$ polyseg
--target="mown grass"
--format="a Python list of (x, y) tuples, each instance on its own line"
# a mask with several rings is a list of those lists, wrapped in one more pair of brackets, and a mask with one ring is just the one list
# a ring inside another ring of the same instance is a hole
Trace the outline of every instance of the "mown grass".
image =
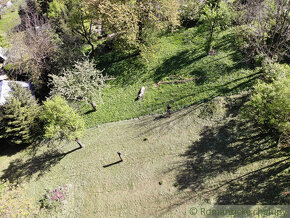
[[(43, 211), (40, 217), (176, 217), (185, 217), (187, 206), (201, 204), (289, 204), (289, 196), (282, 194), (289, 189), (289, 151), (277, 148), (275, 138), (261, 133), (247, 121), (243, 121), (238, 115), (240, 107), (246, 98), (241, 95), (227, 97), (218, 97), (207, 103), (192, 106), (175, 113), (169, 118), (158, 116), (147, 116), (137, 119), (100, 125), (96, 128), (89, 129), (81, 140), (86, 147), (78, 150), (75, 142), (64, 142), (49, 148), (43, 147), (38, 150), (36, 154), (32, 155), (25, 151), (5, 157), (6, 161), (1, 163), (0, 172), (1, 179), (5, 178), (27, 185), (27, 195), (33, 198), (36, 203), (45, 195), (45, 189), (51, 189), (71, 183), (70, 195), (62, 211), (47, 213)], [(116, 163), (119, 159), (117, 151), (122, 152), (125, 162)]]
[(3, 47), (7, 47), (8, 45), (7, 38), (6, 40), (7, 34), (13, 27), (14, 27), (19, 24), (20, 24), (20, 19), (18, 13), (18, 8), (21, 3), (22, 5), (23, 0), (19, 0), (17, 1), (11, 1), (15, 4), (14, 5), (6, 9), (0, 13), (1, 14), (0, 25), (0, 46)]
[[(201, 32), (198, 27), (174, 33), (167, 34), (156, 38), (155, 44), (151, 45), (148, 50), (142, 53), (142, 57), (133, 55), (125, 57), (112, 52), (97, 58), (96, 62), (98, 67), (107, 74), (116, 78), (114, 79), (103, 93), (103, 103), (99, 103), (99, 108), (98, 112), (91, 112), (90, 105), (82, 104), (76, 105), (84, 116), (89, 127), (95, 126), (102, 123), (134, 118), (148, 114), (156, 114), (164, 112), (168, 104), (172, 105), (173, 110), (181, 109), (197, 103), (208, 101), (214, 97), (234, 94), (251, 87), (259, 75), (259, 71), (251, 68), (243, 59), (241, 55), (236, 51), (235, 44), (234, 30), (230, 29), (217, 33), (212, 47), (217, 51), (216, 55), (207, 55), (205, 51), (206, 36), (207, 32)], [(169, 81), (178, 80), (181, 78), (187, 79), (196, 78), (191, 82), (176, 84), (163, 84), (156, 88), (154, 84), (160, 81)], [(135, 101), (139, 91), (142, 86), (146, 87), (144, 98), (140, 101)]]
[[(260, 75), (259, 71), (246, 63), (235, 47), (234, 31), (230, 29), (216, 33), (212, 46), (218, 53), (212, 56), (205, 54), (206, 33), (195, 27), (175, 33), (160, 36), (148, 52), (142, 53), (143, 57), (135, 56), (125, 57), (115, 53), (110, 53), (95, 59), (98, 67), (108, 74), (115, 77), (103, 94), (104, 104), (99, 104), (98, 112), (91, 112), (90, 105), (74, 103), (84, 117), (89, 128), (81, 140), (85, 147), (78, 150), (76, 142), (64, 142), (47, 146), (43, 143), (35, 154), (28, 151), (6, 153), (4, 150), (0, 155), (0, 178), (27, 185), (27, 195), (37, 203), (45, 193), (45, 189), (52, 189), (71, 183), (70, 195), (62, 211), (47, 213), (43, 211), (40, 217), (182, 217), (186, 216), (186, 206), (197, 204), (289, 204), (289, 196), (282, 193), (289, 190), (289, 150), (278, 149), (275, 136), (261, 134), (250, 122), (242, 120), (238, 115), (240, 107), (246, 99), (240, 95), (231, 95), (250, 89)], [(155, 82), (175, 80), (177, 77), (197, 79), (194, 81), (181, 84), (165, 84), (155, 87)], [(170, 119), (161, 115), (169, 103), (175, 111)], [(135, 100), (142, 85), (146, 87), (144, 98), (140, 102)], [(122, 151), (125, 162), (116, 163), (119, 159), (116, 151)], [(126, 120), (131, 120), (102, 124), (108, 122)]]

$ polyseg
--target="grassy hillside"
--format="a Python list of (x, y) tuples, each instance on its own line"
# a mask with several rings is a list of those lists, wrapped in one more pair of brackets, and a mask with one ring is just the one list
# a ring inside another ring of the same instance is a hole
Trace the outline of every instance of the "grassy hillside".
[(22, 5), (23, 0), (16, 0), (11, 2), (15, 3), (14, 4), (14, 5), (0, 12), (1, 17), (0, 22), (0, 45), (1, 47), (5, 47), (8, 46), (6, 38), (6, 35), (9, 30), (19, 24), (20, 24), (20, 19), (18, 15), (18, 8), (21, 3)]
[[(151, 46), (148, 52), (143, 53), (143, 59), (139, 56), (122, 56), (112, 52), (97, 58), (96, 62), (99, 68), (109, 75), (114, 76), (115, 80), (111, 82), (109, 87), (103, 92), (103, 104), (99, 104), (99, 112), (91, 112), (91, 106), (86, 104), (77, 105), (81, 112), (85, 116), (88, 126), (96, 126), (96, 124), (134, 118), (148, 114), (155, 114), (164, 112), (168, 104), (172, 105), (173, 110), (177, 110), (188, 106), (194, 104), (207, 101), (217, 96), (222, 96), (237, 93), (245, 89), (249, 89), (259, 76), (259, 71), (254, 69), (243, 59), (241, 54), (237, 52), (235, 47), (234, 30), (231, 29), (217, 33), (212, 47), (217, 51), (217, 55), (207, 55), (204, 48), (206, 42), (207, 32), (203, 32), (198, 28), (192, 28), (187, 30), (182, 30), (177, 33), (167, 34), (156, 38), (155, 44)], [(160, 81), (173, 81), (182, 79), (195, 79), (191, 82), (175, 84), (163, 84), (158, 87), (153, 85)], [(145, 95), (142, 101), (135, 101), (139, 91), (142, 86), (146, 87)]]
[[(26, 194), (39, 204), (47, 189), (53, 189), (66, 184), (69, 188), (69, 196), (62, 209), (49, 212), (42, 210), (40, 217), (185, 217), (187, 206), (198, 204), (290, 204), (289, 195), (282, 194), (289, 191), (289, 169), (290, 164), (289, 150), (277, 148), (277, 136), (263, 134), (254, 126), (240, 117), (240, 109), (248, 97), (249, 91), (261, 75), (260, 69), (248, 63), (243, 55), (238, 50), (233, 28), (214, 33), (213, 47), (215, 54), (209, 55), (205, 52), (207, 33), (197, 27), (160, 35), (155, 37), (154, 41), (141, 56), (111, 52), (95, 57), (96, 66), (105, 73), (115, 78), (103, 92), (103, 103), (98, 103), (98, 111), (94, 112), (89, 104), (81, 103), (72, 103), (84, 117), (89, 128), (81, 140), (85, 147), (80, 150), (75, 142), (63, 142), (51, 144), (42, 141), (34, 151), (31, 147), (21, 151), (0, 150), (0, 178), (26, 185)], [(0, 46), (6, 46), (4, 38), (7, 24), (17, 24), (17, 11), (3, 15), (0, 21)], [(140, 102), (135, 100), (142, 85), (146, 87), (144, 98)], [(177, 80), (193, 80), (188, 82), (154, 85), (161, 81), (173, 82)], [(170, 118), (165, 116), (166, 107), (170, 104), (174, 112)], [(118, 151), (122, 152), (125, 162), (119, 162)]]
[[(62, 143), (52, 149), (42, 148), (33, 156), (26, 152), (17, 153), (16, 155), (0, 157), (0, 177), (27, 184), (27, 194), (37, 202), (45, 193), (45, 188), (52, 189), (62, 185), (71, 185), (70, 196), (62, 211), (52, 212), (51, 216), (66, 217), (185, 217), (187, 205), (202, 204), (282, 204), (289, 203), (289, 197), (282, 194), (290, 186), (288, 180), (290, 160), (287, 152), (276, 148), (276, 141), (269, 136), (260, 134), (256, 129), (247, 122), (242, 121), (237, 115), (240, 106), (246, 99), (241, 95), (226, 97), (218, 97), (207, 103), (193, 106), (175, 113), (169, 119), (161, 116), (147, 116), (137, 119), (101, 125), (97, 128), (89, 129), (82, 140), (86, 148), (76, 149), (76, 142)], [(120, 163), (116, 163), (119, 159), (116, 151), (122, 151), (125, 161)], [(42, 214), (43, 218), (48, 214)]]

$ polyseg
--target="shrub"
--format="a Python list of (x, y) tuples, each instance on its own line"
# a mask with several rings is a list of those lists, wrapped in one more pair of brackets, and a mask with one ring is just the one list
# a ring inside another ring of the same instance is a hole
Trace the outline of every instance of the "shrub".
[(56, 189), (49, 191), (51, 190), (47, 190), (46, 194), (44, 195), (43, 199), (40, 200), (40, 207), (43, 208), (51, 210), (52, 209), (56, 209), (60, 207), (66, 199), (67, 197), (68, 188), (65, 184), (65, 186), (56, 188)]
[(289, 133), (290, 131), (289, 118), (290, 120), (290, 90), (289, 86), (290, 80), (290, 75), (288, 72), (288, 75), (283, 77), (282, 76), (278, 78), (271, 83), (260, 82), (254, 87), (254, 91), (249, 102), (246, 103), (243, 113), (245, 117), (250, 119), (254, 121), (265, 130), (275, 130), (280, 133)]
[(273, 63), (273, 61), (269, 59), (266, 58), (263, 62), (262, 65), (263, 71), (265, 72), (265, 76), (266, 80), (270, 81), (271, 82), (280, 78), (283, 78), (288, 77), (286, 76), (290, 74), (290, 66), (287, 64)]
[(0, 113), (2, 114), (2, 118), (0, 121), (0, 138), (6, 139), (10, 144), (14, 144), (18, 145), (23, 144), (28, 144), (32, 142), (38, 134), (37, 130), (41, 129), (38, 127), (40, 124), (38, 119), (40, 108), (30, 91), (23, 88), (19, 84), (10, 82), (9, 85), (12, 90), (9, 97), (7, 99), (5, 104), (0, 107)]

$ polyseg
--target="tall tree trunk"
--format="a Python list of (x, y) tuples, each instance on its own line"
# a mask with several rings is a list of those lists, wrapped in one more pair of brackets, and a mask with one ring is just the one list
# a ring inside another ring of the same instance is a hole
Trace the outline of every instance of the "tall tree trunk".
[[(145, 26), (145, 22), (149, 17), (149, 9), (145, 7), (148, 7), (148, 5), (146, 6), (144, 2), (142, 0), (138, 0), (136, 1), (138, 8), (139, 6), (140, 11), (138, 17), (138, 24), (137, 22), (138, 29), (137, 38), (139, 46), (139, 54), (141, 51), (141, 46), (144, 42), (143, 37), (143, 31)], [(144, 9), (141, 8), (143, 7)]]
[(92, 58), (94, 58), (96, 51), (94, 46), (93, 43), (89, 42), (89, 44), (91, 47), (91, 52), (89, 53), (89, 57)]
[[(138, 28), (137, 39), (140, 45), (141, 43), (142, 45), (142, 38), (143, 26), (143, 22), (142, 20), (143, 18), (141, 14), (139, 14), (138, 17), (138, 22), (137, 24)], [(138, 7), (141, 7), (141, 2), (142, 2), (141, 0), (137, 0), (136, 2)]]
[(98, 109), (94, 101), (91, 101), (91, 104), (94, 110), (97, 111)]

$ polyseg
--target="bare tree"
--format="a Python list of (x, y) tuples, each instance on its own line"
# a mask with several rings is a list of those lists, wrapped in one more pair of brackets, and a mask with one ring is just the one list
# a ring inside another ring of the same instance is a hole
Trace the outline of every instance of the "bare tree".
[(245, 49), (247, 53), (253, 56), (260, 55), (276, 60), (280, 60), (284, 57), (289, 57), (289, 42), (290, 36), (289, 32), (290, 20), (290, 4), (289, 0), (256, 0), (254, 1), (248, 1), (242, 5), (239, 6), (243, 8), (244, 14), (241, 21), (244, 23), (247, 23), (243, 36), (246, 41)]
[(6, 62), (13, 64), (13, 70), (9, 74), (16, 79), (27, 79), (35, 86), (37, 94), (43, 91), (47, 84), (48, 73), (51, 73), (53, 65), (52, 62), (54, 59), (58, 49), (58, 45), (54, 31), (49, 22), (44, 18), (32, 7), (20, 8), (21, 25), (9, 32), (8, 36), (10, 47), (8, 50), (8, 61)]
[[(80, 8), (81, 13), (80, 14), (80, 28), (73, 28), (72, 31), (79, 34), (84, 40), (85, 38), (86, 43), (90, 45), (91, 47), (91, 54), (94, 54), (95, 50), (95, 47), (93, 41), (94, 34), (93, 33), (93, 17), (90, 15), (85, 11), (81, 9)], [(88, 22), (88, 25), (85, 23)]]

